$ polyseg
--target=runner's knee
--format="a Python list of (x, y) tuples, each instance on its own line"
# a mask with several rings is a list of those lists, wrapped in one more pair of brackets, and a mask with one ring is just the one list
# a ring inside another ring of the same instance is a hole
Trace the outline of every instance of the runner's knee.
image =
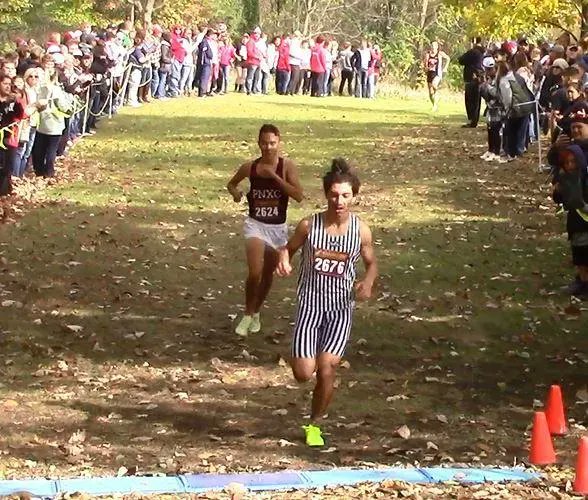
[(301, 365), (293, 364), (292, 367), (293, 375), (297, 382), (301, 383), (306, 382), (311, 379), (314, 373), (314, 367), (307, 365)]
[(339, 362), (338, 360), (320, 360), (317, 371), (317, 377), (326, 379), (334, 377), (336, 373), (336, 369)]

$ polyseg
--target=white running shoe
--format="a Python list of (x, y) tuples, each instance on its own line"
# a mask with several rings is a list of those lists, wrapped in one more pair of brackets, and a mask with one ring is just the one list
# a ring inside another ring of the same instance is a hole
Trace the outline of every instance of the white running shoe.
[(260, 316), (260, 312), (256, 313), (252, 316), (252, 320), (249, 327), (249, 332), (252, 333), (258, 333), (261, 329)]
[(249, 333), (249, 329), (254, 318), (250, 315), (244, 315), (243, 317), (235, 329), (235, 333), (240, 336), (242, 337), (246, 337)]
[(493, 154), (489, 151), (487, 151), (479, 157), (481, 158), (479, 159), (485, 160), (491, 155)]

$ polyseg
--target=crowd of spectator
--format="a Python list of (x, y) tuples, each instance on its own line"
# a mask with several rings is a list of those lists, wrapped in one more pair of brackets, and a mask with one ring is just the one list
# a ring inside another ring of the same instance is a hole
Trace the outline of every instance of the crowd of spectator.
[[(356, 46), (319, 35), (314, 39), (305, 39), (299, 31), (270, 39), (258, 27), (234, 39), (225, 25), (189, 27), (174, 26), (168, 31), (155, 24), (147, 30), (135, 30), (129, 21), (119, 25), (111, 24), (101, 31), (85, 23), (79, 30), (50, 34), (44, 43), (23, 39), (15, 40), (15, 50), (0, 56), (0, 196), (12, 193), (12, 180), (22, 178), (30, 166), (36, 176), (53, 177), (55, 170), (55, 161), (83, 136), (94, 133), (100, 116), (113, 114), (123, 104), (136, 107), (155, 99), (163, 100), (184, 96), (208, 97), (233, 91), (249, 94), (267, 94), (270, 90), (282, 95), (308, 94), (317, 98), (335, 94), (374, 98), (383, 57), (378, 46), (362, 39)], [(548, 156), (554, 184), (554, 199), (568, 211), (567, 227), (577, 274), (568, 291), (588, 297), (588, 41), (532, 44), (523, 36), (518, 40), (483, 45), (480, 39), (473, 39), (471, 48), (457, 60), (464, 67), (465, 101), (469, 128), (478, 127), (482, 99), (486, 102), (487, 150), (480, 158), (489, 162), (509, 163), (522, 156), (532, 142), (547, 134), (552, 144)], [(435, 42), (425, 56), (430, 98), (435, 110), (437, 86), (450, 61)]]
[(277, 94), (308, 94), (317, 98), (335, 94), (374, 98), (382, 63), (380, 48), (363, 39), (356, 47), (347, 42), (339, 46), (336, 40), (320, 35), (313, 39), (305, 39), (299, 31), (270, 39), (258, 27), (234, 40), (223, 22), (213, 27), (202, 25), (195, 28), (174, 26), (168, 31), (157, 25), (138, 30), (128, 21), (119, 25), (111, 24), (102, 30), (85, 23), (78, 30), (50, 34), (44, 43), (22, 38), (15, 40), (15, 49), (0, 56), (0, 196), (12, 193), (12, 180), (22, 178), (30, 166), (36, 176), (53, 177), (55, 170), (55, 161), (84, 135), (94, 133), (100, 116), (115, 113), (122, 104), (137, 107), (156, 99), (162, 100), (184, 96), (208, 97), (233, 91), (249, 94), (266, 94), (274, 89)]
[(585, 85), (588, 81), (588, 40), (579, 44), (560, 45), (543, 42), (537, 45), (530, 43), (524, 37), (516, 41), (506, 41), (502, 43), (493, 43), (483, 46), (479, 38), (472, 40), (472, 47), (458, 59), (464, 67), (465, 101), (468, 122), (463, 126), (475, 128), (479, 123), (482, 98), (486, 104), (485, 114), (488, 132), (488, 150), (481, 156), (487, 161), (510, 162), (523, 155), (526, 151), (530, 142), (537, 140), (540, 132), (549, 135), (553, 143), (562, 131), (569, 136), (569, 115), (585, 102)]
[(554, 200), (567, 214), (566, 228), (571, 247), (572, 261), (576, 269), (576, 276), (566, 289), (571, 295), (588, 298), (588, 37), (576, 43), (565, 37), (554, 44), (543, 42), (534, 45), (523, 37), (518, 40), (483, 46), (480, 39), (472, 39), (472, 47), (458, 60), (464, 67), (465, 99), (468, 122), (464, 127), (476, 127), (480, 116), (480, 105), (482, 97), (486, 103), (485, 111), (488, 135), (488, 150), (480, 157), (489, 162), (508, 163), (522, 156), (527, 150), (529, 144), (545, 135), (551, 144), (546, 168), (552, 175)]

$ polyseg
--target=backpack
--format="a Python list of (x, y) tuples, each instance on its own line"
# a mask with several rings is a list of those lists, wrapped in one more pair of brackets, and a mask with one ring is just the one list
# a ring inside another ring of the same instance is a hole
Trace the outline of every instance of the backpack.
[(515, 118), (521, 118), (530, 115), (535, 112), (536, 104), (534, 95), (528, 88), (523, 78), (519, 75), (514, 73), (515, 81), (509, 81), (512, 93), (512, 101), (509, 116)]

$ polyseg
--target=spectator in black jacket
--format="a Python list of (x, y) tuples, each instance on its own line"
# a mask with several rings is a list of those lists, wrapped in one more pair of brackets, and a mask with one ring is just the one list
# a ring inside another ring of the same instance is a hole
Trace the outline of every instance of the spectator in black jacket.
[(479, 76), (483, 73), (482, 62), (484, 54), (484, 50), (481, 45), (481, 38), (477, 37), (472, 39), (472, 47), (458, 59), (459, 64), (464, 66), (463, 73), (463, 77), (465, 85), (465, 104), (468, 121), (469, 122), (462, 127), (467, 128), (476, 128), (479, 120), (481, 101), (481, 97), (479, 87)]
[(206, 97), (209, 89), (212, 72), (212, 65), (213, 53), (209, 41), (214, 36), (214, 32), (212, 29), (208, 29), (205, 37), (200, 44), (198, 48), (197, 59), (197, 69), (196, 69), (199, 79), (199, 84), (198, 97)]

